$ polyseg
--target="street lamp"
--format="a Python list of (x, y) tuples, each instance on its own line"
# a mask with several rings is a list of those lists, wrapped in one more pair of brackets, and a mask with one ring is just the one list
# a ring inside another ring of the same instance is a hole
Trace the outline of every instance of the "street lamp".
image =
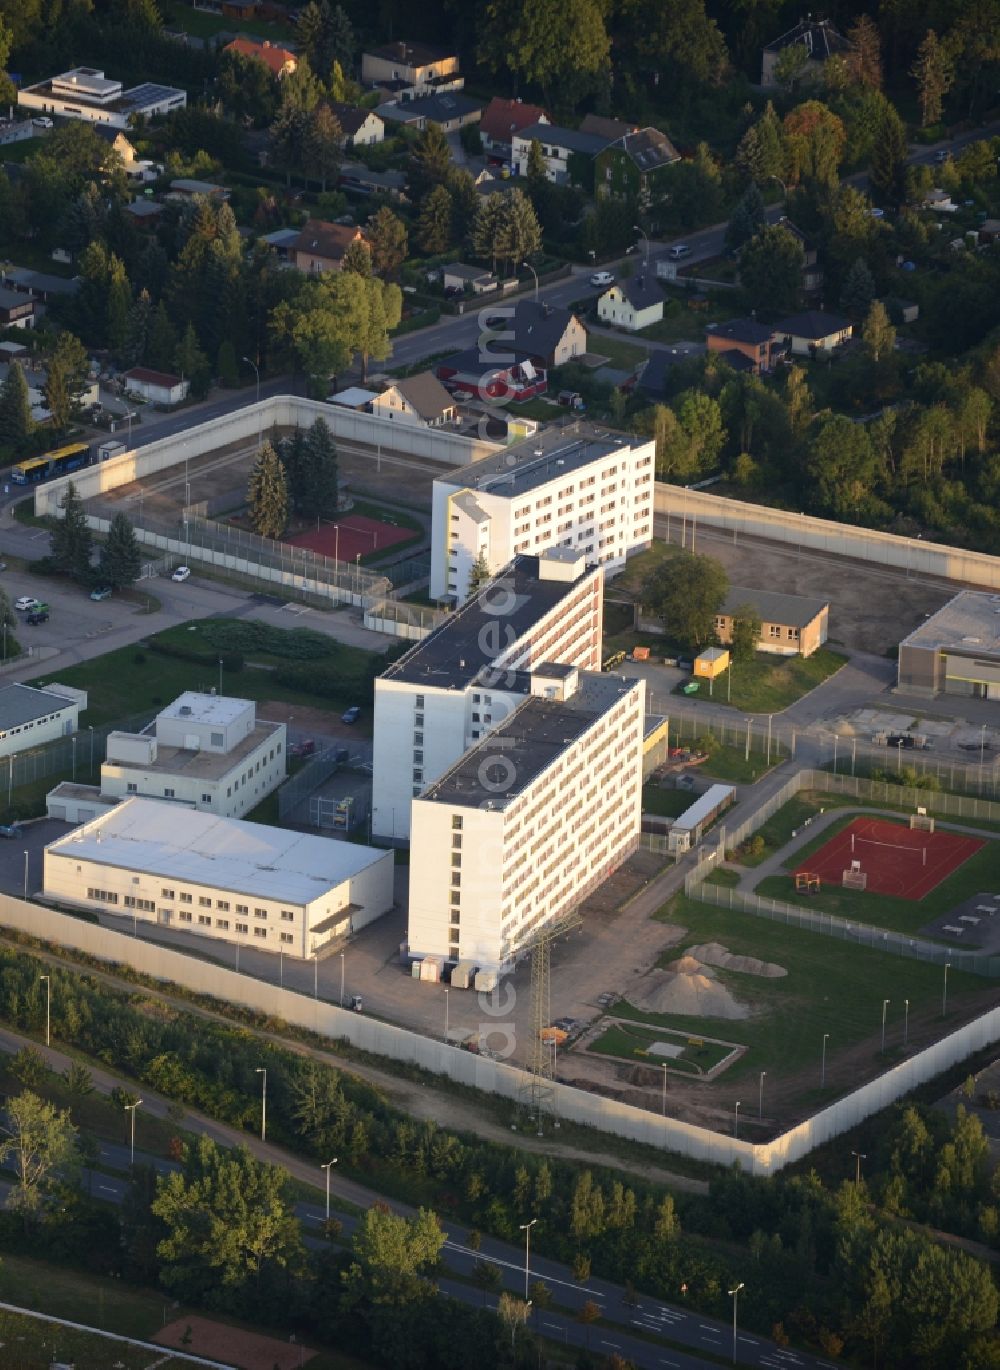
[(823, 1032), (823, 1058), (819, 1070), (819, 1085), (820, 1089), (826, 1089), (826, 1044), (830, 1034), (827, 1032)]
[(908, 1042), (908, 1011), (909, 1003), (908, 999), (904, 999), (904, 1048)]
[(744, 1282), (741, 1282), (728, 1291), (733, 1300), (733, 1349), (732, 1360), (735, 1365), (737, 1358), (737, 1319), (738, 1297), (739, 1292), (745, 1288)]
[(856, 1151), (852, 1151), (851, 1154), (856, 1160), (856, 1187), (860, 1186), (860, 1169), (861, 1161), (866, 1158), (866, 1153), (860, 1153)]
[(534, 278), (534, 300), (537, 304), (538, 298), (538, 277), (536, 269), (526, 260), (521, 263), (522, 265), (531, 271)]
[(761, 1070), (759, 1080), (759, 1118), (762, 1119), (763, 1113), (762, 1109), (763, 1089), (764, 1080), (767, 1072)]
[(258, 408), (258, 447), (260, 444), (261, 422), (261, 417), (259, 409), (260, 397), (260, 382), (259, 369), (256, 363), (245, 356), (241, 359), (255, 370), (256, 386), (256, 404)]
[(520, 1230), (525, 1233), (525, 1301), (528, 1302), (530, 1261), (530, 1231), (537, 1221), (536, 1217), (527, 1223), (520, 1225)]
[(72, 758), (72, 768), (71, 777), (73, 782), (75, 782), (76, 772), (76, 754), (77, 738), (75, 734), (71, 736)]
[(662, 1065), (663, 1076), (662, 1087), (661, 1114), (665, 1117), (666, 1107), (667, 1075), (667, 1065), (664, 1061)]
[(948, 973), (950, 966), (950, 962), (945, 962), (944, 967), (943, 987), (942, 1006), (942, 1017), (946, 1016), (947, 1002), (947, 995)]
[(739, 1110), (741, 1101), (737, 1101), (735, 1104), (734, 1119), (734, 1138), (738, 1138), (738, 1122)]
[(46, 981), (46, 1046), (50, 1047), (50, 1018), (51, 996), (51, 984), (50, 975), (46, 974), (40, 976), (40, 980)]
[(326, 1193), (325, 1216), (328, 1224), (330, 1220), (330, 1173), (332, 1166), (336, 1164), (339, 1159), (335, 1157), (329, 1163), (321, 1163), (321, 1167), (326, 1173)]
[(449, 1036), (449, 989), (446, 985), (444, 989), (445, 1003), (445, 1042), (447, 1043)]
[(340, 1002), (340, 1007), (344, 1007), (344, 986), (345, 964), (345, 954), (343, 951), (340, 953), (341, 965)]
[(255, 1073), (262, 1073), (262, 1102), (261, 1125), (261, 1140), (266, 1141), (266, 1089), (267, 1073), (266, 1068), (256, 1068)]
[(142, 1103), (142, 1099), (138, 1099), (132, 1103), (124, 1106), (126, 1112), (131, 1114), (130, 1141), (130, 1167), (134, 1167), (135, 1131), (136, 1110)]
[(28, 894), (29, 864), (29, 851), (25, 849), (24, 854), (24, 899), (27, 900)]
[(984, 723), (981, 729), (980, 765), (983, 766), (984, 762), (985, 740), (987, 727), (988, 725)]
[(648, 268), (649, 262), (649, 251), (650, 245), (648, 236), (642, 228), (636, 223), (633, 227), (642, 237), (645, 243), (645, 263)]
[(94, 757), (94, 729), (93, 725), (88, 725), (88, 730), (90, 734), (90, 752), (89, 773), (93, 775)]
[(884, 999), (882, 1003), (882, 1019), (881, 1042), (881, 1049), (883, 1053), (885, 1049), (885, 1037), (886, 1015), (886, 1011), (891, 1001), (890, 999)]

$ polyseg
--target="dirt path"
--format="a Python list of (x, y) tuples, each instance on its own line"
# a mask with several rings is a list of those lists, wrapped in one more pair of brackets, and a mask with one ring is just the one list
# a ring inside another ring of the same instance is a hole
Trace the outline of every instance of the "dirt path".
[[(707, 1182), (680, 1175), (662, 1166), (628, 1161), (595, 1146), (584, 1148), (565, 1143), (550, 1135), (540, 1138), (513, 1133), (509, 1127), (484, 1116), (474, 1103), (424, 1080), (413, 1082), (364, 1063), (338, 1056), (333, 1049), (323, 1050), (274, 1032), (264, 1031), (165, 992), (138, 985), (101, 970), (85, 966), (50, 951), (31, 949), (29, 953), (66, 969), (90, 975), (117, 990), (155, 1000), (175, 1010), (243, 1029), (264, 1040), (362, 1078), (380, 1088), (399, 1109), (415, 1118), (529, 1152), (624, 1171), (679, 1190), (702, 1194), (709, 1192)], [(0, 941), (21, 952), (27, 949), (17, 943), (1, 937)]]

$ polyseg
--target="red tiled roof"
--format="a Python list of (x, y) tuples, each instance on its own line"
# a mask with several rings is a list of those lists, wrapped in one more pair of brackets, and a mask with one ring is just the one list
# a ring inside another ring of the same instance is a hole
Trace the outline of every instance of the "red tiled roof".
[(263, 62), (275, 76), (280, 76), (289, 64), (293, 70), (297, 65), (297, 59), (295, 54), (283, 48), (274, 46), (268, 41), (259, 42), (241, 36), (228, 43), (223, 51), (232, 51), (249, 58), (255, 58)]
[(123, 373), (123, 379), (139, 381), (148, 384), (158, 385), (167, 388), (172, 388), (182, 384), (182, 379), (175, 375), (141, 367), (135, 367)]
[(297, 239), (288, 245), (292, 252), (304, 252), (315, 256), (332, 260), (341, 260), (352, 241), (363, 237), (360, 228), (310, 219), (303, 227)]
[(513, 132), (517, 132), (548, 117), (547, 113), (539, 107), (516, 100), (510, 100), (494, 97), (484, 111), (480, 123), (480, 130), (483, 135), (503, 141), (509, 140)]

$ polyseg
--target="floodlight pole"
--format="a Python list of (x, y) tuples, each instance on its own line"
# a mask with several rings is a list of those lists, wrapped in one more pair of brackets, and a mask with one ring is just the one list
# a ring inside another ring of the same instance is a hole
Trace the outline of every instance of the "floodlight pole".
[(830, 1034), (824, 1032), (822, 1042), (821, 1071), (821, 1091), (825, 1086), (825, 1076), (826, 1054), (827, 1042)]
[(49, 974), (39, 976), (41, 980), (46, 982), (46, 1046), (50, 1047), (50, 1019), (51, 997), (51, 979)]
[(943, 984), (942, 1007), (942, 1017), (946, 1017), (947, 1005), (948, 971), (950, 967), (950, 963), (945, 961), (944, 968)]
[(759, 1118), (762, 1119), (763, 1113), (763, 1088), (766, 1071), (761, 1071), (759, 1078)]
[(885, 1038), (886, 1016), (887, 1008), (892, 1001), (889, 999), (884, 999), (882, 1003), (882, 1019), (881, 1042), (881, 1051), (884, 1052), (885, 1048)]

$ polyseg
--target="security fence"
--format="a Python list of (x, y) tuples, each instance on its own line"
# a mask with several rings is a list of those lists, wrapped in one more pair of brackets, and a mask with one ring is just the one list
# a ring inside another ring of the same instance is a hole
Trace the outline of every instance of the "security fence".
[(300, 806), (305, 805), (310, 795), (334, 775), (339, 767), (338, 757), (339, 747), (333, 746), (321, 751), (311, 758), (297, 773), (286, 780), (277, 791), (279, 822), (287, 822)]
[(747, 761), (752, 757), (762, 758), (766, 764), (782, 760), (794, 754), (796, 745), (796, 731), (788, 727), (758, 721), (736, 715), (732, 720), (705, 717), (675, 712), (678, 701), (668, 696), (647, 696), (646, 712), (665, 717), (668, 723), (670, 748), (710, 737), (722, 746), (742, 750)]
[(142, 731), (155, 716), (155, 711), (146, 711), (110, 725), (97, 728), (87, 727), (74, 734), (60, 738), (30, 751), (23, 751), (0, 760), (0, 794), (6, 788), (8, 810), (14, 799), (14, 790), (39, 780), (59, 775), (73, 779), (85, 776), (94, 779), (106, 755), (107, 736), (114, 731)]
[[(828, 744), (831, 754), (829, 763), (832, 771), (841, 777), (869, 779), (877, 772), (882, 776), (904, 775), (923, 778), (942, 790), (965, 796), (1000, 800), (1000, 757), (995, 759), (985, 745), (968, 746), (969, 762), (940, 759), (931, 752), (901, 746), (881, 746), (865, 741), (832, 737)], [(922, 795), (933, 792), (919, 785), (906, 787), (918, 790)]]

